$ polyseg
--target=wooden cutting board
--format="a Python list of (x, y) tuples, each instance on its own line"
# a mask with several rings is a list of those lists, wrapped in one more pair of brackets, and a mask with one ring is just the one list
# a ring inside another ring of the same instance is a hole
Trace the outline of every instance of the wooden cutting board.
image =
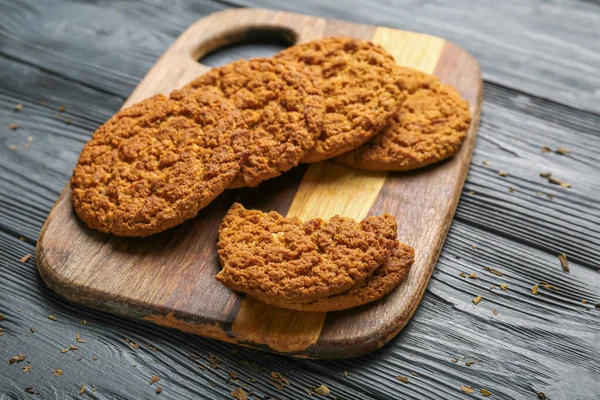
[[(458, 202), (469, 165), (479, 122), (482, 93), (481, 73), (476, 61), (463, 49), (438, 37), (381, 27), (362, 25), (272, 10), (238, 9), (216, 13), (198, 21), (182, 34), (144, 78), (124, 105), (128, 106), (157, 93), (166, 94), (210, 69), (195, 60), (224, 45), (240, 41), (266, 31), (276, 37), (299, 43), (329, 36), (350, 36), (370, 40), (381, 45), (394, 56), (399, 64), (437, 75), (443, 82), (455, 86), (469, 102), (473, 121), (466, 140), (458, 155), (442, 163), (410, 173), (387, 173), (358, 171), (328, 162), (298, 167), (278, 178), (265, 182), (257, 188), (226, 191), (196, 217), (177, 227), (147, 238), (121, 238), (91, 230), (75, 216), (71, 203), (71, 191), (67, 186), (58, 199), (41, 232), (37, 249), (37, 261), (40, 274), (52, 290), (74, 302), (120, 315), (149, 321), (195, 334), (259, 349), (283, 353), (299, 357), (336, 358), (356, 356), (379, 348), (396, 336), (409, 320), (419, 303), (433, 271)], [(237, 200), (247, 207), (297, 216), (303, 219), (315, 217), (327, 218), (339, 214), (360, 220), (367, 215), (389, 213), (398, 218), (398, 239), (415, 247), (416, 260), (405, 282), (383, 300), (350, 310), (330, 313), (308, 313), (278, 309), (229, 290), (213, 278), (220, 269), (215, 247), (218, 226), (231, 204)]]

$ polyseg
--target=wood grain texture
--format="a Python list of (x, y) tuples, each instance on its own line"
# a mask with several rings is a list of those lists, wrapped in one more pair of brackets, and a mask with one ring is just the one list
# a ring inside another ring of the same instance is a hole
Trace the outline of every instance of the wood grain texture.
[[(102, 399), (185, 398), (231, 399), (229, 392), (242, 384), (258, 398), (303, 398), (310, 386), (328, 385), (334, 397), (349, 399), (466, 399), (459, 387), (463, 384), (491, 389), (493, 399), (534, 399), (540, 390), (550, 399), (595, 399), (600, 391), (598, 310), (600, 275), (597, 271), (600, 240), (599, 184), (596, 166), (600, 161), (600, 115), (577, 107), (595, 87), (581, 71), (600, 53), (593, 36), (598, 33), (591, 21), (600, 20), (600, 5), (590, 1), (466, 2), (344, 2), (341, 7), (311, 0), (261, 5), (287, 8), (311, 14), (437, 34), (451, 39), (474, 53), (484, 69), (485, 95), (479, 137), (458, 209), (429, 286), (415, 315), (398, 337), (381, 350), (356, 359), (333, 361), (301, 360), (278, 356), (107, 314), (70, 303), (55, 295), (40, 279), (33, 259), (22, 265), (18, 260), (27, 253), (34, 254), (36, 238), (51, 208), (67, 182), (82, 146), (95, 128), (118, 110), (124, 99), (177, 36), (196, 19), (229, 5), (203, 0), (143, 1), (0, 0), (0, 312), (7, 316), (0, 324), (5, 334), (0, 341), (0, 397), (20, 399), (33, 397), (23, 390), (32, 384), (41, 398), (73, 398), (86, 383), (86, 396)], [(213, 66), (239, 59), (267, 55), (274, 49), (250, 43), (207, 56)], [(544, 169), (573, 184), (569, 190), (556, 187), (537, 175)], [(530, 293), (531, 286), (542, 278), (567, 291)], [(22, 373), (22, 364), (6, 365), (7, 358), (23, 352), (33, 367), (30, 373)], [(271, 371), (279, 371), (291, 381), (282, 391), (269, 384)], [(78, 331), (86, 341), (79, 352), (60, 353), (60, 349), (73, 342)], [(541, 145), (571, 148), (570, 156), (540, 152)], [(562, 273), (556, 254), (565, 251), (569, 255), (571, 273)], [(524, 54), (545, 54), (541, 61), (515, 64)], [(262, 188), (243, 200), (250, 206), (259, 206)], [(158, 373), (163, 391), (158, 397), (148, 380)], [(482, 269), (491, 265), (505, 272), (505, 277), (495, 277)], [(509, 292), (488, 290), (493, 284), (509, 283)], [(210, 366), (209, 354), (221, 359), (219, 370)], [(478, 280), (459, 278), (462, 272), (477, 272)], [(137, 351), (125, 342), (125, 336), (141, 344)], [(68, 107), (62, 119), (55, 118), (59, 105)], [(58, 366), (66, 372), (56, 379), (50, 371)], [(409, 385), (396, 381), (396, 375), (409, 376)], [(477, 307), (470, 302), (476, 294), (484, 298)], [(239, 382), (228, 381), (230, 370), (238, 374)], [(290, 189), (286, 181), (277, 181), (281, 191)], [(15, 132), (7, 128), (14, 121), (22, 127)], [(158, 346), (156, 353), (144, 347), (147, 342)], [(284, 213), (290, 203), (275, 204)], [(21, 112), (13, 112), (17, 103), (25, 105)], [(59, 318), (56, 322), (46, 318), (52, 312)], [(510, 173), (506, 178), (498, 176), (499, 169)], [(303, 167), (289, 172), (302, 176)], [(481, 359), (467, 368), (466, 360)], [(24, 149), (28, 135), (35, 139)], [(584, 101), (586, 108), (597, 103)], [(19, 144), (14, 152), (7, 146)], [(239, 4), (259, 4), (254, 0)]]
[(20, 0), (6, 2), (0, 23), (6, 36), (17, 38), (3, 42), (0, 52), (59, 74), (67, 73), (79, 82), (127, 98), (148, 70), (181, 32), (201, 16), (230, 7), (259, 7), (315, 15), (323, 18), (344, 20), (374, 26), (384, 26), (410, 31), (426, 32), (456, 43), (475, 56), (481, 65), (486, 79), (503, 86), (516, 88), (534, 97), (543, 97), (575, 108), (600, 112), (600, 72), (596, 67), (600, 62), (600, 32), (596, 28), (600, 22), (600, 4), (594, 1), (572, 0), (511, 0), (500, 3), (494, 0), (471, 1), (461, 0), (445, 3), (429, 0), (425, 1), (363, 2), (352, 0), (325, 2), (318, 0), (283, 2), (276, 0), (172, 0), (167, 7), (155, 0), (121, 1), (115, 4), (109, 1)]
[[(195, 218), (179, 227), (145, 239), (129, 239), (105, 235), (89, 230), (73, 213), (68, 187), (64, 190), (41, 232), (37, 250), (37, 258), (40, 274), (52, 289), (69, 300), (122, 315), (139, 318), (201, 335), (267, 350), (300, 356), (336, 358), (354, 356), (376, 349), (391, 340), (409, 320), (417, 306), (430, 278), (455, 209), (470, 160), (478, 126), (482, 87), (480, 71), (474, 59), (458, 47), (441, 39), (411, 32), (356, 27), (353, 31), (371, 34), (369, 38), (381, 45), (405, 65), (438, 75), (442, 81), (454, 85), (469, 102), (473, 123), (461, 152), (450, 161), (412, 174), (367, 173), (326, 162), (309, 166), (303, 179), (295, 182), (297, 193), (270, 191), (260, 208), (269, 211), (282, 198), (291, 203), (287, 215), (305, 217), (343, 215), (360, 220), (370, 214), (392, 213), (400, 221), (399, 236), (416, 249), (416, 261), (406, 281), (383, 301), (349, 311), (330, 314), (293, 312), (263, 304), (230, 291), (215, 281), (214, 276), (219, 269), (215, 246), (218, 227), (233, 198), (228, 193), (220, 197)], [(124, 106), (130, 105), (156, 93), (165, 93), (184, 84), (208, 68), (194, 61), (222, 45), (238, 40), (259, 29), (272, 29), (304, 42), (323, 36), (328, 22), (322, 19), (266, 10), (232, 10), (213, 14), (195, 23), (168, 49), (135, 90)], [(335, 27), (352, 30), (338, 21), (327, 31), (336, 36)]]

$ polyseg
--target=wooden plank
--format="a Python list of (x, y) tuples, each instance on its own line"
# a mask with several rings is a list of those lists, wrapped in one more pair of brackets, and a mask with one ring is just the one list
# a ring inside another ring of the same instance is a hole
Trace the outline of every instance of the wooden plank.
[(217, 2), (206, 0), (176, 0), (169, 3), (168, 10), (160, 3), (150, 0), (115, 4), (108, 2), (66, 2), (62, 0), (15, 0), (4, 6), (4, 12), (0, 16), (0, 26), (4, 36), (0, 53), (13, 57), (95, 87), (126, 97), (157, 59), (183, 30), (200, 17), (233, 6), (274, 8), (283, 10), (431, 34), (448, 39), (464, 48), (476, 57), (482, 66), (486, 80), (571, 106), (596, 112), (600, 111), (599, 95), (596, 88), (600, 87), (600, 73), (596, 67), (600, 62), (600, 32), (596, 28), (600, 23), (600, 5), (595, 2), (575, 0), (549, 2), (512, 0), (500, 2), (488, 0), (475, 3), (465, 0), (444, 4), (431, 0), (420, 2), (374, 2), (346, 1), (341, 7), (336, 3), (324, 3), (318, 0), (298, 2), (283, 2), (271, 0), (241, 0)]
[[(69, 303), (51, 292), (39, 279), (33, 258), (23, 265), (18, 261), (23, 255), (34, 252), (34, 246), (0, 232), (0, 278), (4, 290), (0, 291), (1, 311), (7, 318), (0, 323), (6, 336), (0, 337), (0, 360), (23, 352), (31, 362), (32, 374), (22, 373), (22, 364), (0, 363), (1, 392), (17, 398), (31, 384), (44, 396), (77, 394), (83, 382), (89, 392), (93, 383), (100, 398), (132, 398), (153, 396), (154, 387), (148, 384), (151, 375), (158, 375), (166, 398), (207, 397), (225, 400), (238, 384), (228, 385), (228, 373), (232, 371), (259, 397), (295, 398), (306, 395), (303, 390), (323, 383), (331, 389), (333, 395), (351, 399), (384, 399), (398, 397), (413, 399), (461, 398), (460, 385), (489, 388), (496, 398), (533, 398), (538, 390), (553, 398), (575, 397), (589, 400), (597, 385), (599, 358), (596, 340), (600, 332), (600, 323), (593, 302), (600, 302), (597, 272), (572, 262), (570, 274), (563, 273), (555, 256), (461, 222), (454, 222), (427, 292), (412, 322), (383, 350), (356, 359), (333, 361), (317, 361), (279, 357), (137, 321), (120, 318)], [(281, 392), (268, 383), (272, 371), (278, 371), (291, 381)], [(547, 280), (559, 288), (557, 292), (541, 289), (537, 297), (530, 294), (530, 287), (540, 280)], [(499, 278), (482, 269), (490, 264), (506, 274)], [(58, 350), (75, 343), (81, 350), (61, 354)], [(410, 383), (404, 386), (395, 379), (397, 375), (408, 375)], [(460, 278), (459, 272), (476, 273), (478, 280)], [(209, 354), (220, 359), (219, 369), (210, 366)], [(509, 283), (509, 291), (488, 289), (501, 283)], [(59, 367), (65, 372), (56, 379), (49, 370)], [(476, 307), (470, 302), (477, 294), (485, 299)], [(125, 341), (125, 336), (141, 346), (136, 350)], [(75, 334), (80, 332), (86, 343), (76, 344)], [(156, 353), (145, 346), (149, 343), (159, 348)], [(467, 360), (476, 360), (471, 367), (464, 365)], [(57, 322), (46, 318), (51, 314), (57, 316)], [(580, 298), (587, 298), (590, 303), (583, 305)], [(198, 360), (189, 354), (198, 354)]]
[[(305, 179), (294, 182), (297, 191), (280, 193), (278, 189), (266, 196), (261, 209), (271, 210), (276, 202), (292, 203), (287, 215), (310, 215), (331, 216), (338, 213), (360, 220), (368, 214), (391, 213), (402, 221), (400, 232), (402, 238), (416, 248), (417, 260), (404, 284), (383, 302), (363, 307), (352, 312), (333, 314), (327, 321), (324, 313), (301, 313), (282, 310), (237, 295), (213, 280), (219, 268), (214, 245), (219, 224), (235, 196), (228, 192), (182, 226), (145, 239), (131, 239), (105, 235), (90, 231), (74, 216), (68, 188), (63, 191), (40, 234), (37, 256), (40, 273), (51, 288), (72, 301), (123, 315), (145, 319), (213, 338), (295, 355), (333, 358), (355, 356), (380, 347), (396, 335), (408, 321), (417, 306), (431, 275), (460, 194), (474, 145), (480, 110), (482, 85), (480, 72), (475, 61), (461, 49), (440, 39), (409, 32), (398, 32), (379, 28), (375, 30), (358, 27), (357, 31), (373, 32), (373, 40), (387, 48), (407, 66), (438, 74), (442, 81), (455, 85), (470, 103), (473, 123), (461, 152), (450, 161), (416, 174), (372, 174), (335, 165), (331, 162), (309, 166)], [(195, 23), (162, 56), (126, 102), (125, 106), (157, 93), (165, 93), (184, 84), (206, 68), (193, 59), (258, 27), (287, 31), (301, 42), (323, 35), (327, 22), (322, 19), (264, 10), (232, 10), (214, 14)], [(398, 190), (410, 193), (411, 201), (396, 202)], [(415, 193), (428, 193), (419, 198)], [(236, 192), (243, 198), (244, 190)]]

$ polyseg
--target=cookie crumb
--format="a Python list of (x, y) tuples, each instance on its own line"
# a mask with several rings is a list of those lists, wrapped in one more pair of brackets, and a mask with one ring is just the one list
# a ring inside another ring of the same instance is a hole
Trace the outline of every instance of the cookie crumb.
[(55, 321), (58, 319), (53, 315), (49, 315), (48, 318), (49, 319)]
[(499, 171), (498, 174), (499, 176), (504, 177), (508, 176), (508, 173), (505, 171)]
[(559, 254), (558, 257), (561, 263), (562, 268), (564, 272), (569, 272), (570, 270), (568, 261), (566, 253), (562, 252), (564, 253)]
[(543, 288), (548, 289), (556, 290), (557, 291), (558, 289), (559, 288), (554, 285), (550, 284), (549, 283), (545, 281), (541, 281), (540, 284)]
[(570, 150), (566, 148), (561, 147), (557, 149), (556, 152), (557, 153), (561, 155), (566, 155), (571, 153), (571, 150)]
[(23, 104), (17, 104), (15, 107), (15, 111), (21, 111), (23, 108)]
[(160, 381), (160, 377), (156, 375), (153, 375), (150, 380), (149, 382), (150, 384), (151, 385), (156, 382)]
[(19, 126), (19, 125), (15, 123), (12, 123), (8, 125), (11, 130), (17, 130)]
[(326, 385), (322, 384), (318, 387), (316, 387), (312, 390), (316, 393), (323, 396), (327, 396), (330, 394), (330, 390)]
[(542, 153), (545, 153), (552, 152), (552, 149), (551, 148), (546, 146), (542, 146), (541, 149)]
[(480, 388), (480, 394), (481, 392), (482, 396), (487, 397), (493, 395), (491, 394), (493, 393), (488, 390), (484, 388)]
[(396, 379), (401, 382), (405, 384), (408, 384), (409, 382), (409, 378), (406, 376), (402, 375), (398, 375), (397, 377), (396, 375)]
[(537, 295), (538, 293), (538, 289), (539, 287), (536, 283), (531, 289), (531, 293), (534, 295)]
[(500, 288), (505, 291), (507, 291), (509, 289), (509, 285), (507, 284), (500, 284)]
[(31, 254), (27, 254), (21, 258), (20, 259), (19, 261), (22, 263), (24, 263), (28, 261), (32, 256)]
[(558, 185), (565, 188), (571, 188), (572, 186), (571, 184), (564, 182), (550, 176), (548, 178), (548, 182), (552, 184)]
[(482, 296), (476, 296), (476, 297), (472, 299), (473, 304), (477, 305), (478, 304), (479, 304), (482, 299)]
[(485, 270), (497, 276), (503, 276), (504, 274), (504, 273), (498, 270), (488, 267), (484, 267), (484, 271)]
[(470, 394), (474, 392), (474, 391), (473, 387), (468, 386), (464, 385), (462, 385), (460, 389), (464, 392)]
[(26, 357), (25, 356), (24, 354), (19, 354), (18, 356), (14, 356), (10, 357), (9, 361), (8, 362), (9, 365), (14, 363), (18, 363), (24, 361)]

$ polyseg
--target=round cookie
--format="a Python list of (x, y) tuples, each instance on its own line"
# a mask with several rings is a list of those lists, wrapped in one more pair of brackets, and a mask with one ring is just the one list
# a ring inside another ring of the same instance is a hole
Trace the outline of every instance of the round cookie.
[(241, 159), (230, 144), (230, 134), (244, 135), (235, 131), (240, 117), (234, 106), (215, 93), (207, 92), (194, 98), (179, 101), (158, 95), (119, 112), (96, 131), (81, 153), (70, 182), (74, 209), (78, 215), (89, 227), (105, 232), (123, 236), (145, 236), (162, 231), (194, 216), (227, 187), (239, 171)]
[(440, 84), (439, 79), (420, 73), (414, 79), (415, 86), (402, 105), (390, 124), (380, 133), (364, 145), (337, 158), (340, 163), (353, 167), (366, 170), (404, 171), (419, 168), (453, 156), (458, 152), (469, 128), (471, 119), (467, 103), (453, 87)]
[(277, 54), (274, 58), (295, 61), (305, 64), (310, 70), (317, 84), (323, 91), (326, 109), (322, 130), (313, 149), (300, 161), (310, 163), (333, 157), (356, 148), (378, 133), (388, 122), (400, 105), (405, 83), (402, 75), (398, 73), (398, 68), (393, 57), (379, 46), (367, 41), (343, 37), (330, 37), (290, 47)]
[(326, 312), (344, 310), (366, 304), (377, 300), (389, 293), (405, 279), (414, 261), (414, 249), (396, 240), (394, 248), (388, 260), (374, 271), (373, 275), (364, 281), (353, 287), (349, 290), (340, 294), (309, 302), (286, 302), (268, 301), (267, 303), (283, 308), (301, 311), (318, 312)]
[(396, 236), (396, 222), (391, 215), (368, 217), (359, 223), (349, 218), (335, 216), (328, 221), (313, 219), (303, 223), (298, 218), (284, 217), (275, 212), (264, 213), (256, 210), (246, 210), (241, 204), (234, 204), (221, 224), (217, 246), (220, 261), (223, 268), (215, 278), (229, 288), (246, 293), (263, 301), (309, 301), (337, 294), (345, 291), (368, 278), (390, 255)]
[(275, 177), (297, 165), (313, 146), (319, 133), (324, 110), (322, 93), (313, 83), (304, 66), (285, 60), (263, 59), (239, 60), (238, 61), (212, 70), (196, 79), (184, 88), (185, 95), (200, 93), (208, 88), (214, 88), (231, 101), (240, 110), (247, 132), (240, 149), (247, 152), (248, 156), (237, 176), (230, 186), (231, 188), (248, 186), (254, 187), (264, 180)]

